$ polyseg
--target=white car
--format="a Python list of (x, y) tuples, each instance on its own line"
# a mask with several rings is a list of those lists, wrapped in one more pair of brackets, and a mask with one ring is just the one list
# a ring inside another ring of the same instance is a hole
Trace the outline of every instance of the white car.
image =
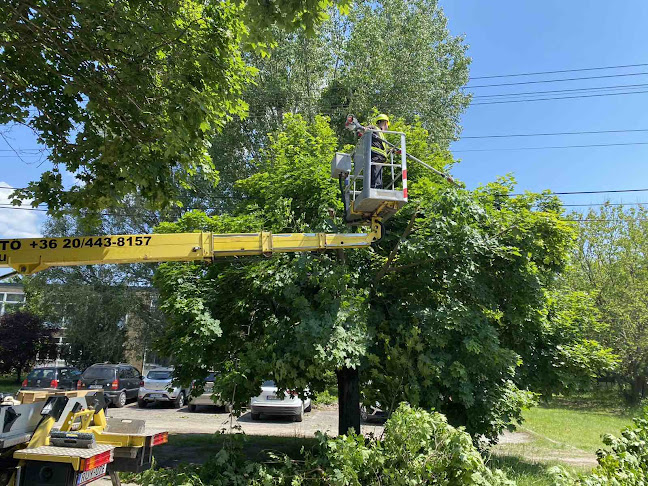
[(262, 391), (259, 396), (251, 398), (250, 404), (251, 420), (260, 420), (261, 414), (268, 415), (292, 416), (295, 422), (300, 422), (303, 420), (304, 412), (311, 412), (311, 401), (309, 397), (302, 401), (295, 392), (286, 391), (281, 394), (278, 393), (278, 389), (273, 381), (265, 381), (262, 385)]
[(148, 403), (162, 402), (167, 403), (172, 403), (175, 408), (180, 408), (186, 403), (187, 395), (187, 390), (172, 384), (173, 376), (173, 368), (157, 368), (148, 372), (141, 382), (138, 394), (138, 407), (145, 408)]

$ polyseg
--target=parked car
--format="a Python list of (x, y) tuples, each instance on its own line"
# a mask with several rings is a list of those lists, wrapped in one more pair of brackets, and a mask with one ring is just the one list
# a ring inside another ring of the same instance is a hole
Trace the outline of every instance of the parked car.
[(73, 367), (63, 366), (64, 367), (52, 366), (41, 366), (33, 369), (22, 382), (21, 390), (30, 390), (42, 388), (53, 388), (63, 390), (72, 390), (76, 388), (77, 382), (81, 374), (79, 370)]
[(274, 381), (265, 381), (262, 385), (262, 391), (260, 395), (256, 397), (252, 397), (250, 403), (251, 420), (260, 420), (261, 414), (270, 415), (292, 416), (295, 422), (300, 422), (303, 420), (304, 412), (311, 412), (311, 401), (309, 397), (303, 400), (294, 392), (288, 391), (283, 392), (283, 395), (279, 393)]
[[(195, 412), (198, 406), (213, 406), (224, 407), (227, 412), (231, 412), (232, 408), (231, 404), (222, 400), (219, 397), (215, 402), (212, 398), (215, 374), (211, 373), (204, 379), (203, 392), (200, 396), (190, 396), (188, 408), (190, 412)], [(195, 379), (192, 385), (192, 391), (196, 389), (197, 385)]]
[(100, 364), (93, 364), (84, 371), (79, 380), (77, 386), (78, 389), (102, 389), (107, 402), (111, 402), (118, 407), (123, 407), (129, 399), (136, 399), (138, 395), (139, 387), (142, 377), (139, 371), (131, 365), (127, 364), (115, 364), (104, 363)]
[(173, 368), (158, 368), (149, 371), (143, 379), (140, 384), (137, 403), (140, 408), (145, 408), (148, 403), (154, 403), (158, 402), (165, 403), (172, 403), (175, 408), (179, 408), (185, 405), (186, 399), (188, 395), (188, 390), (172, 384), (173, 376)]

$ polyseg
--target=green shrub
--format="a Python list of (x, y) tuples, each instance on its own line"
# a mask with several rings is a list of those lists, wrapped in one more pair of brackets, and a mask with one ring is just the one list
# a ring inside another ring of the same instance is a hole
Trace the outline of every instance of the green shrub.
[(322, 438), (320, 455), (325, 461), (326, 480), (321, 484), (342, 485), (412, 485), (427, 484), (450, 485), (497, 485), (514, 484), (506, 480), (501, 471), (492, 471), (486, 467), (480, 454), (473, 445), (470, 435), (449, 425), (442, 414), (426, 412), (402, 403), (385, 425), (384, 441), (373, 440), (367, 443), (361, 435), (342, 436), (331, 439)]
[(329, 390), (325, 390), (317, 394), (313, 400), (313, 405), (332, 405), (337, 403), (338, 399), (337, 394), (332, 394)]
[(593, 470), (591, 474), (586, 474), (574, 476), (559, 467), (554, 468), (553, 472), (557, 486), (648, 486), (648, 415), (645, 411), (643, 417), (633, 419), (634, 425), (626, 428), (621, 432), (621, 437), (616, 437), (610, 434), (604, 436), (603, 443), (610, 448), (597, 451), (598, 467)]
[(285, 455), (269, 454), (267, 462), (257, 463), (244, 459), (240, 441), (234, 438), (203, 466), (184, 466), (174, 469), (158, 469), (145, 472), (134, 479), (138, 484), (148, 486), (267, 485), (376, 486), (403, 486), (427, 484), (437, 485), (496, 486), (513, 485), (500, 470), (492, 471), (486, 467), (469, 434), (448, 424), (444, 416), (401, 404), (385, 425), (384, 440), (354, 434), (330, 438), (318, 432), (318, 444), (310, 451), (304, 451), (303, 458), (296, 460)]

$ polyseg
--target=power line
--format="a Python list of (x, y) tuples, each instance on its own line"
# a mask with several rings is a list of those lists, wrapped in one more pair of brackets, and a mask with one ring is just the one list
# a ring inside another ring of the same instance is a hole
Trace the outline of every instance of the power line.
[(503, 151), (532, 150), (556, 149), (575, 148), (605, 147), (616, 146), (644, 145), (648, 145), (648, 142), (629, 142), (625, 143), (592, 144), (576, 145), (555, 146), (533, 147), (505, 148), (479, 149), (472, 149), (452, 150), (452, 152), (480, 152)]
[(538, 95), (556, 93), (566, 93), (584, 91), (595, 91), (616, 89), (629, 88), (640, 88), (648, 86), (648, 83), (642, 83), (640, 84), (631, 84), (608, 86), (597, 87), (577, 88), (557, 90), (551, 90), (531, 91), (523, 92), (503, 93), (473, 96), (472, 99), (476, 99), (502, 97), (517, 96)]
[(10, 150), (14, 152), (19, 159), (24, 163), (28, 165), (32, 165), (28, 163), (27, 163), (10, 143), (7, 138), (4, 134), (0, 132), (0, 136), (10, 148)]
[(598, 94), (580, 95), (570, 96), (554, 97), (540, 98), (530, 99), (512, 100), (492, 101), (473, 103), (470, 104), (470, 106), (482, 105), (497, 104), (513, 103), (528, 102), (538, 101), (555, 100), (570, 99), (585, 98), (598, 97), (613, 96), (635, 94), (639, 94), (648, 93), (647, 89), (642, 91), (635, 91), (615, 93), (604, 93)]
[(607, 66), (601, 67), (596, 67), (573, 69), (560, 70), (539, 72), (519, 73), (514, 74), (492, 75), (487, 76), (471, 77), (472, 80), (479, 79), (486, 79), (508, 77), (514, 77), (551, 74), (555, 74), (571, 72), (578, 72), (599, 70), (638, 67), (648, 66), (648, 64), (630, 64), (628, 65)]
[(562, 206), (567, 207), (584, 207), (605, 206), (641, 206), (648, 205), (648, 203), (644, 202), (628, 203), (614, 203), (607, 202), (603, 203), (597, 203), (575, 204), (562, 204)]
[[(648, 188), (641, 188), (637, 189), (627, 189), (605, 190), (576, 191), (570, 191), (560, 192), (552, 191), (549, 195), (569, 195), (592, 194), (619, 193), (638, 192), (648, 192)], [(503, 196), (522, 196), (527, 194), (525, 193), (512, 193), (508, 194), (497, 194)]]
[(560, 82), (565, 82), (582, 80), (599, 79), (623, 77), (647, 75), (648, 72), (640, 72), (638, 73), (628, 73), (607, 75), (567, 78), (544, 80), (536, 80), (508, 83), (504, 83), (481, 85), (467, 85), (463, 88), (481, 88), (505, 86), (537, 84)]
[(20, 210), (31, 211), (46, 212), (49, 210), (45, 209), (35, 208), (31, 208), (16, 206), (6, 206), (2, 205), (4, 206), (0, 206), (0, 210), (4, 209), (11, 210)]
[(15, 150), (11, 149), (0, 149), (0, 152), (16, 152), (28, 154), (28, 153), (32, 153), (36, 152), (37, 153), (41, 153), (45, 151), (47, 149), (19, 149)]
[[(617, 96), (624, 95), (648, 93), (648, 90), (641, 90), (637, 91), (633, 91), (610, 93), (586, 94), (570, 96), (561, 96), (526, 99), (500, 100), (488, 100), (470, 104), (469, 106), (473, 106), (494, 104), (515, 103), (552, 100), (572, 99), (596, 97)], [(252, 111), (240, 119), (244, 120), (259, 119), (264, 119), (271, 115), (258, 111), (256, 112)], [(319, 115), (339, 115), (341, 112), (323, 110), (318, 112)], [(348, 106), (342, 105), (331, 105), (327, 107), (329, 110), (342, 109), (348, 109)]]
[[(562, 221), (579, 222), (581, 223), (586, 222), (628, 222), (628, 220), (620, 219), (597, 219), (586, 218), (582, 219), (561, 219)], [(634, 222), (639, 221), (648, 221), (648, 218), (632, 218), (630, 221)]]
[[(499, 134), (477, 135), (469, 135), (461, 136), (458, 141), (466, 139), (479, 139), (502, 138), (534, 137), (555, 136), (598, 134), (627, 133), (643, 133), (648, 132), (648, 129), (614, 129), (612, 130), (590, 130), (578, 131), (556, 132), (527, 133), (525, 134)], [(0, 189), (14, 189), (9, 187), (0, 187)], [(449, 138), (445, 140), (455, 140), (453, 139)], [(22, 149), (18, 149), (19, 153)]]
[[(633, 189), (622, 189), (600, 190), (565, 191), (551, 191), (550, 195), (573, 195), (596, 194), (619, 193), (648, 192), (648, 188), (635, 188)], [(506, 194), (495, 194), (499, 196), (522, 196), (527, 194), (525, 193), (510, 193)], [(6, 186), (0, 186), (0, 189), (19, 190), (23, 190), (28, 188), (22, 187), (22, 188)], [(222, 196), (222, 198), (235, 198), (235, 196)], [(203, 208), (206, 209), (218, 209), (216, 208)]]
[(608, 130), (586, 131), (558, 132), (523, 134), (502, 134), (470, 136), (461, 136), (459, 140), (466, 139), (502, 138), (523, 137), (548, 136), (569, 135), (597, 134), (610, 133), (625, 133), (644, 132), (648, 132), (648, 129), (621, 129), (619, 130)]

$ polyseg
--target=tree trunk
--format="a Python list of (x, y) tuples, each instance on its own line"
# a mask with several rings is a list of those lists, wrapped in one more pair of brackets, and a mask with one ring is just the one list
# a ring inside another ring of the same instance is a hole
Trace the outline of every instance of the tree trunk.
[(338, 396), (339, 414), (339, 422), (338, 433), (341, 435), (346, 434), (351, 427), (357, 434), (360, 434), (360, 404), (359, 381), (359, 374), (357, 369), (345, 367), (337, 371)]
[(22, 380), (21, 379), (23, 366), (21, 363), (16, 369), (16, 381), (17, 383), (21, 383)]
[(626, 381), (627, 385), (624, 391), (625, 398), (627, 403), (633, 405), (639, 403), (643, 396), (644, 387), (646, 382), (646, 376), (640, 375), (636, 375), (631, 377)]

